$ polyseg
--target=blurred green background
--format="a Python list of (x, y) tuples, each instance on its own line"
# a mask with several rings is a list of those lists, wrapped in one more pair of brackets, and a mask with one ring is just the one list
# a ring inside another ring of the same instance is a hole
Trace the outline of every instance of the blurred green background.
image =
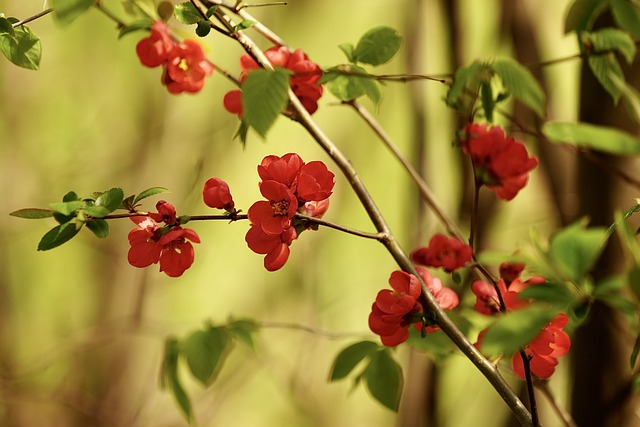
[[(204, 390), (183, 372), (200, 426), (377, 426), (408, 425), (421, 402), (404, 403), (399, 417), (376, 403), (361, 386), (326, 382), (337, 351), (364, 336), (376, 340), (366, 325), (372, 301), (396, 266), (381, 245), (328, 229), (307, 233), (293, 243), (291, 259), (281, 271), (269, 273), (262, 268), (262, 257), (251, 252), (244, 242), (247, 223), (198, 222), (191, 225), (201, 237), (193, 267), (178, 279), (169, 279), (154, 266), (140, 271), (127, 263), (129, 220), (111, 221), (111, 236), (101, 241), (84, 231), (70, 243), (48, 252), (35, 251), (40, 237), (53, 226), (53, 220), (27, 221), (8, 216), (9, 212), (24, 207), (45, 207), (71, 190), (83, 195), (120, 186), (128, 195), (156, 185), (172, 190), (160, 197), (176, 205), (179, 214), (208, 214), (200, 195), (203, 181), (215, 175), (228, 181), (238, 208), (245, 210), (259, 197), (256, 166), (265, 155), (298, 152), (305, 161), (320, 159), (336, 169), (301, 127), (281, 117), (264, 142), (251, 133), (245, 150), (233, 138), (238, 121), (222, 108), (222, 97), (233, 85), (215, 72), (199, 95), (171, 96), (160, 83), (160, 70), (141, 67), (133, 49), (143, 33), (135, 33), (118, 40), (115, 25), (95, 9), (63, 29), (49, 15), (29, 25), (42, 38), (43, 56), (39, 72), (27, 71), (0, 60), (0, 179), (0, 376), (0, 426), (185, 426), (169, 394), (158, 389), (158, 373), (165, 336), (182, 336), (207, 322), (224, 323), (229, 318), (252, 318), (276, 326), (282, 321), (347, 335), (339, 340), (288, 328), (266, 327), (259, 333), (256, 353), (237, 345), (212, 388)], [(321, 67), (346, 61), (336, 45), (356, 42), (365, 31), (380, 24), (396, 28), (405, 38), (402, 51), (391, 63), (373, 71), (380, 73), (449, 74), (457, 64), (512, 54), (521, 48), (503, 26), (506, 1), (459, 1), (455, 16), (449, 16), (449, 1), (423, 0), (289, 0), (287, 6), (257, 8), (250, 11), (294, 48), (302, 47)], [(396, 143), (417, 163), (416, 130), (423, 124), (424, 172), (443, 206), (467, 230), (467, 214), (459, 211), (465, 190), (457, 151), (453, 144), (456, 119), (441, 102), (447, 87), (434, 81), (403, 84), (387, 83), (379, 110), (364, 100)], [(326, 91), (314, 118), (353, 162), (407, 252), (442, 229), (430, 214), (421, 218), (416, 190), (400, 167), (353, 111), (341, 105)], [(464, 357), (455, 355), (438, 364), (437, 419), (440, 426), (494, 426), (506, 419), (509, 410)], [(532, 224), (546, 234), (558, 224), (541, 172), (534, 170), (529, 187), (511, 203), (497, 205), (488, 221), (485, 246), (509, 252), (525, 242)], [(542, 60), (576, 53), (575, 37), (562, 35), (568, 0), (521, 0), (516, 7), (528, 16)], [(571, 62), (544, 70), (550, 86), (559, 90), (549, 98), (549, 115), (556, 119), (575, 120), (578, 62)], [(362, 230), (374, 230), (343, 177), (339, 176), (326, 219)], [(202, 40), (215, 64), (237, 75), (241, 47), (214, 34)], [(420, 387), (427, 356), (399, 347), (396, 358), (405, 368), (406, 387)], [(42, 1), (0, 0), (0, 12), (23, 19), (42, 10)], [(566, 398), (564, 360), (552, 383), (561, 401)], [(151, 209), (158, 198), (145, 200), (144, 209)], [(559, 425), (549, 417), (545, 426)]]

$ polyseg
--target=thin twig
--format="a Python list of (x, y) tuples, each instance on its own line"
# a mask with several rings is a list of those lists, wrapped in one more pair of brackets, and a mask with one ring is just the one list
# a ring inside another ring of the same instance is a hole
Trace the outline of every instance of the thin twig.
[(578, 427), (572, 417), (570, 413), (564, 409), (564, 407), (559, 404), (552, 393), (546, 380), (536, 381), (534, 385), (542, 394), (547, 400), (550, 404), (553, 409), (562, 421), (565, 427)]
[(20, 21), (13, 23), (12, 26), (13, 28), (24, 25), (35, 20), (40, 18), (48, 14), (53, 12), (53, 8), (49, 8), (41, 12), (30, 17), (24, 19)]
[(281, 329), (299, 330), (331, 340), (354, 339), (366, 339), (372, 337), (371, 333), (361, 332), (348, 333), (332, 332), (300, 324), (288, 322), (258, 322), (257, 325), (262, 328)]

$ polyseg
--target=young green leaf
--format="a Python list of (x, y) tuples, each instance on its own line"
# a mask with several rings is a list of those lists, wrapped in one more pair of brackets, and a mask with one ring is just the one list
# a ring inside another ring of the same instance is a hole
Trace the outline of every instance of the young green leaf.
[(546, 302), (560, 309), (573, 305), (577, 302), (576, 297), (567, 287), (568, 286), (555, 282), (547, 282), (549, 283), (538, 284), (528, 287), (518, 294), (519, 298), (526, 299), (533, 299), (540, 302)]
[(611, 75), (618, 77), (618, 79), (624, 79), (624, 75), (621, 67), (613, 53), (606, 54), (589, 56), (587, 62), (591, 71), (601, 85), (609, 94), (616, 105), (621, 96), (621, 91), (611, 79)]
[(25, 25), (23, 25), (13, 28), (11, 24), (18, 21), (14, 18), (8, 19), (0, 17), (0, 49), (7, 59), (17, 66), (28, 69), (34, 70), (38, 70), (41, 57), (41, 43), (39, 38)]
[(64, 195), (62, 199), (63, 202), (67, 202), (76, 201), (80, 200), (80, 199), (77, 194), (73, 191), (70, 191)]
[(475, 87), (484, 79), (486, 72), (486, 65), (479, 62), (475, 62), (469, 65), (459, 68), (454, 75), (453, 82), (446, 96), (446, 102), (450, 107), (459, 108), (462, 106), (462, 99), (464, 98), (466, 89), (469, 88), (472, 92), (477, 93), (477, 89)]
[(371, 99), (377, 106), (381, 100), (381, 93), (379, 85), (363, 68), (355, 65), (345, 65), (332, 69), (336, 71), (335, 77), (327, 83), (327, 87), (332, 94), (342, 101), (351, 101), (365, 95)]
[(106, 208), (109, 213), (114, 211), (119, 208), (124, 198), (124, 194), (122, 188), (113, 188), (109, 190), (102, 193), (96, 198), (95, 203), (96, 206), (100, 206)]
[(258, 330), (259, 326), (255, 321), (246, 319), (242, 319), (238, 320), (234, 320), (228, 323), (227, 328), (230, 335), (239, 340), (243, 342), (248, 346), (253, 349), (255, 347), (253, 339), (253, 334)]
[(608, 77), (612, 83), (620, 93), (621, 99), (629, 117), (636, 126), (640, 127), (640, 94), (633, 86), (629, 84), (613, 72), (610, 72)]
[(182, 352), (186, 359), (191, 372), (197, 380), (205, 386), (210, 385), (214, 380), (231, 348), (232, 342), (228, 333), (224, 328), (218, 327), (213, 327), (203, 330), (197, 330), (187, 337), (182, 346)]
[(35, 208), (24, 208), (11, 212), (9, 215), (21, 218), (28, 219), (37, 219), (48, 218), (53, 216), (53, 211), (49, 209)]
[(355, 62), (354, 53), (355, 47), (350, 43), (344, 43), (339, 45), (338, 44), (338, 48), (344, 53), (347, 58), (348, 61), (352, 63)]
[(363, 374), (367, 388), (375, 399), (383, 405), (393, 411), (397, 411), (399, 406), (403, 383), (402, 370), (395, 360), (391, 357), (389, 349), (383, 348), (373, 354), (368, 365)]
[(84, 206), (85, 203), (79, 200), (74, 200), (74, 201), (50, 203), (50, 208), (55, 211), (63, 215), (70, 215), (78, 209)]
[(49, 250), (59, 246), (65, 243), (75, 236), (78, 233), (79, 229), (74, 222), (66, 222), (68, 223), (61, 224), (55, 227), (45, 234), (39, 242), (37, 250), (42, 251)]
[(493, 98), (493, 94), (490, 82), (487, 81), (483, 81), (480, 86), (481, 100), (486, 120), (491, 123), (493, 122), (493, 111), (495, 106), (495, 102)]
[(89, 9), (95, 2), (95, 0), (51, 0), (51, 6), (53, 9), (54, 18), (62, 25), (67, 25)]
[(597, 150), (614, 154), (631, 155), (640, 154), (640, 139), (618, 129), (582, 123), (547, 122), (543, 127), (542, 131), (545, 136), (553, 142), (567, 143), (575, 146)]
[(124, 35), (135, 32), (139, 31), (143, 31), (147, 32), (151, 29), (153, 21), (149, 18), (142, 18), (144, 19), (137, 20), (130, 23), (126, 26), (120, 29), (118, 33), (118, 38), (122, 38)]
[(190, 2), (183, 2), (174, 6), (174, 13), (177, 20), (179, 22), (187, 25), (196, 24), (204, 20), (194, 5)]
[(233, 31), (235, 33), (249, 28), (255, 25), (256, 23), (255, 21), (249, 20), (244, 20), (234, 26)]
[(501, 58), (490, 65), (491, 69), (500, 77), (505, 88), (517, 99), (523, 104), (531, 109), (540, 117), (544, 117), (546, 106), (546, 97), (540, 85), (528, 69), (513, 59), (507, 58)]
[(94, 219), (87, 222), (86, 223), (87, 228), (98, 238), (106, 238), (109, 234), (109, 226), (106, 220), (100, 219)]
[(545, 306), (531, 305), (532, 306), (509, 312), (496, 320), (489, 328), (483, 338), (481, 345), (482, 352), (494, 356), (502, 354), (511, 354), (521, 348), (528, 344), (539, 334), (543, 327), (549, 323), (556, 313)]
[(82, 208), (81, 212), (82, 212), (86, 215), (95, 218), (101, 218), (109, 214), (110, 212), (108, 209), (103, 206), (91, 205), (87, 205)]
[(640, 38), (640, 6), (638, 3), (631, 0), (611, 0), (611, 9), (613, 17), (618, 26), (627, 32), (632, 36), (636, 38)]
[(165, 342), (163, 360), (161, 365), (160, 380), (160, 385), (162, 389), (169, 389), (183, 414), (190, 424), (193, 420), (193, 412), (190, 400), (181, 383), (178, 374), (178, 362), (180, 354), (180, 343), (175, 337), (168, 337)]
[(590, 44), (595, 52), (616, 51), (620, 53), (625, 59), (629, 63), (633, 62), (636, 51), (635, 43), (629, 34), (621, 30), (614, 28), (605, 28), (592, 32), (586, 32), (581, 34), (581, 39), (584, 44)]
[(567, 15), (565, 22), (565, 34), (574, 31), (578, 33), (590, 29), (598, 16), (605, 10), (608, 0), (576, 0), (573, 3)]
[(375, 66), (383, 64), (389, 61), (398, 51), (402, 43), (402, 38), (395, 29), (388, 27), (380, 26), (382, 27), (376, 27), (368, 31), (361, 37), (352, 54), (353, 61), (369, 64)]
[(279, 115), (287, 107), (289, 84), (289, 76), (286, 70), (278, 66), (274, 71), (261, 69), (253, 70), (247, 77), (242, 86), (243, 120), (250, 126), (255, 129), (258, 134), (264, 137)]
[(364, 359), (372, 356), (379, 348), (378, 344), (371, 341), (361, 341), (347, 347), (340, 352), (335, 359), (331, 371), (329, 381), (333, 382), (344, 378), (352, 372)]
[(630, 369), (633, 371), (635, 367), (640, 349), (640, 334), (639, 334), (636, 339), (630, 358)]
[(195, 32), (199, 37), (203, 37), (207, 36), (210, 32), (212, 27), (212, 25), (210, 22), (206, 21), (202, 21), (198, 22)]
[(585, 228), (584, 221), (578, 221), (558, 231), (551, 237), (550, 246), (550, 255), (555, 263), (568, 278), (576, 282), (580, 282), (587, 273), (594, 265), (603, 249), (605, 243), (608, 237), (606, 230), (602, 227)]
[(133, 200), (133, 205), (135, 205), (140, 201), (144, 199), (152, 196), (158, 194), (164, 193), (168, 193), (170, 191), (166, 188), (162, 187), (152, 187), (150, 188), (145, 190), (138, 194)]

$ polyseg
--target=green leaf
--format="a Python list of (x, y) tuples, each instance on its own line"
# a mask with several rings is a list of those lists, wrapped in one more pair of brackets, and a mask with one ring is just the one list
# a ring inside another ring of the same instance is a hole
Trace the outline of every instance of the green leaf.
[(635, 342), (632, 352), (630, 356), (630, 369), (633, 371), (635, 367), (637, 361), (638, 355), (640, 352), (640, 335), (638, 335)]
[(12, 23), (18, 21), (14, 18), (8, 19), (0, 17), (0, 49), (7, 59), (16, 65), (23, 68), (34, 70), (38, 70), (41, 57), (41, 46), (40, 39), (25, 25), (20, 26), (13, 28)]
[[(614, 225), (620, 238), (621, 243), (629, 250), (633, 257), (636, 265), (640, 266), (640, 248), (634, 234), (626, 220), (629, 216), (623, 215), (619, 212), (616, 212)], [(640, 206), (640, 205), (636, 205), (633, 209)], [(640, 297), (640, 293), (636, 294)], [(607, 230), (610, 231), (611, 227)]]
[(229, 334), (224, 328), (218, 327), (212, 327), (205, 330), (198, 330), (192, 333), (184, 342), (182, 348), (182, 352), (186, 359), (190, 370), (194, 377), (205, 386), (210, 385), (214, 380), (231, 348), (232, 340), (231, 342)]
[(401, 394), (403, 381), (401, 368), (390, 355), (390, 352), (386, 347), (373, 354), (368, 365), (363, 374), (367, 388), (375, 399), (387, 408), (397, 412), (399, 405)]
[(77, 201), (80, 200), (80, 199), (76, 193), (72, 191), (70, 191), (63, 196), (62, 201), (65, 202)]
[(495, 106), (495, 102), (493, 98), (493, 94), (490, 82), (484, 81), (480, 85), (481, 100), (487, 121), (491, 123), (493, 122), (493, 111)]
[(640, 93), (634, 88), (613, 72), (610, 72), (608, 76), (611, 82), (619, 92), (625, 108), (629, 117), (636, 126), (640, 127)]
[(241, 120), (238, 128), (234, 136), (234, 139), (238, 139), (243, 149), (247, 148), (246, 147), (247, 140), (249, 127), (245, 121)]
[(136, 205), (139, 201), (157, 194), (165, 193), (169, 193), (170, 192), (167, 188), (161, 187), (152, 187), (150, 188), (145, 190), (140, 193), (135, 197), (133, 201), (133, 205)]
[(598, 16), (605, 10), (608, 0), (576, 0), (573, 3), (567, 15), (565, 22), (565, 34), (573, 31), (578, 32), (584, 31), (590, 29)]
[(195, 32), (200, 37), (204, 37), (208, 35), (210, 33), (212, 26), (208, 21), (199, 21), (197, 25)]
[(250, 28), (255, 25), (257, 25), (255, 21), (245, 19), (236, 25), (234, 26), (233, 31), (234, 33)]
[(611, 0), (611, 9), (614, 19), (618, 26), (629, 33), (636, 38), (640, 38), (640, 5), (632, 0)]
[(279, 115), (286, 108), (288, 101), (289, 76), (286, 70), (278, 66), (274, 71), (262, 69), (252, 70), (247, 77), (242, 85), (243, 120), (250, 126), (255, 129), (258, 134), (264, 137)]
[(73, 201), (52, 203), (49, 205), (51, 209), (63, 215), (70, 215), (78, 209), (84, 206), (85, 203), (79, 200), (75, 200)]
[(345, 66), (336, 67), (329, 70), (329, 74), (336, 76), (326, 84), (332, 94), (342, 101), (351, 101), (365, 95), (371, 99), (377, 106), (381, 99), (381, 94), (379, 84), (361, 67), (354, 65), (343, 65)]
[(332, 366), (329, 381), (333, 382), (344, 378), (352, 372), (364, 359), (373, 356), (379, 347), (378, 344), (371, 341), (361, 341), (344, 348), (336, 357)]
[(174, 13), (178, 22), (182, 23), (187, 25), (196, 24), (204, 20), (194, 5), (190, 2), (183, 2), (185, 3), (176, 4), (174, 7)]
[(53, 216), (53, 211), (48, 209), (36, 208), (24, 208), (11, 212), (9, 215), (21, 218), (28, 219), (35, 219), (48, 218)]
[(610, 54), (590, 56), (587, 61), (590, 69), (598, 81), (609, 94), (617, 105), (617, 103), (621, 96), (621, 92), (611, 79), (612, 75), (624, 80), (624, 75), (621, 67), (613, 53), (608, 53)]
[(388, 62), (398, 51), (402, 43), (402, 38), (395, 29), (389, 27), (379, 26), (368, 31), (361, 37), (352, 54), (352, 58), (357, 62), (365, 63), (376, 66)]
[(189, 397), (186, 393), (180, 381), (178, 374), (178, 361), (180, 354), (180, 343), (175, 337), (168, 337), (165, 342), (163, 359), (160, 376), (160, 385), (162, 389), (169, 389), (171, 392), (178, 406), (189, 423), (193, 422), (193, 413), (191, 403)]
[(542, 130), (543, 134), (553, 142), (567, 143), (582, 148), (588, 148), (613, 154), (630, 155), (640, 154), (640, 140), (630, 134), (614, 128), (600, 126), (582, 123), (546, 122)]
[(87, 228), (98, 238), (106, 238), (109, 234), (109, 226), (106, 220), (100, 219), (94, 219), (87, 222), (86, 223)]
[(476, 93), (476, 89), (471, 87), (480, 83), (480, 81), (485, 80), (487, 70), (486, 65), (479, 62), (475, 62), (469, 65), (459, 68), (454, 75), (453, 82), (446, 96), (446, 102), (450, 107), (459, 108), (462, 106), (462, 100), (465, 95), (466, 89), (470, 87), (470, 91)]
[(627, 282), (629, 287), (637, 299), (640, 300), (640, 266), (635, 265), (630, 268), (627, 274)]
[(489, 328), (484, 336), (481, 345), (482, 352), (492, 356), (496, 356), (500, 354), (510, 354), (530, 343), (551, 320), (557, 314), (545, 306), (535, 305), (531, 305), (525, 308), (509, 312), (496, 320)]
[(255, 347), (253, 338), (253, 334), (259, 329), (259, 325), (255, 321), (246, 319), (241, 319), (232, 321), (227, 325), (228, 331), (233, 337), (238, 339), (243, 342), (248, 346), (253, 349)]
[(93, 205), (83, 206), (82, 211), (83, 213), (94, 218), (101, 218), (109, 214), (110, 212), (108, 209), (103, 206), (102, 206)]
[(597, 31), (581, 34), (582, 41), (585, 45), (590, 43), (595, 52), (612, 51), (616, 51), (623, 55), (623, 56), (629, 65), (633, 61), (636, 51), (635, 43), (629, 34), (621, 30), (614, 28), (604, 28)]
[(517, 99), (523, 104), (531, 109), (540, 117), (545, 116), (546, 102), (545, 94), (540, 85), (529, 70), (513, 59), (508, 58), (504, 58), (495, 61), (490, 67), (500, 78), (505, 88)]
[(521, 299), (533, 299), (539, 302), (546, 302), (560, 309), (572, 305), (577, 302), (576, 298), (572, 292), (567, 287), (560, 283), (551, 282), (547, 283), (533, 285), (528, 287), (518, 294)]
[(209, 18), (213, 16), (218, 9), (219, 8), (216, 4), (215, 6), (211, 6), (207, 11), (205, 15)]
[(551, 237), (550, 246), (550, 256), (558, 267), (572, 280), (579, 283), (585, 275), (594, 265), (603, 249), (605, 243), (608, 237), (606, 230), (602, 227), (585, 228), (585, 221), (578, 221), (558, 231)]
[(95, 203), (96, 206), (101, 206), (107, 209), (109, 213), (114, 211), (119, 208), (124, 198), (124, 194), (122, 188), (113, 188), (109, 190), (102, 193), (96, 198)]
[(67, 25), (89, 9), (95, 2), (95, 0), (51, 0), (51, 6), (53, 9), (54, 18), (62, 25)]
[(354, 63), (352, 62), (356, 62), (354, 58), (354, 53), (355, 47), (350, 43), (346, 43), (338, 45), (338, 47), (345, 55), (346, 56), (348, 61)]
[(118, 34), (118, 38), (122, 38), (124, 35), (135, 32), (139, 31), (143, 31), (148, 32), (151, 28), (153, 22), (151, 18), (144, 18), (130, 23), (126, 26), (120, 29)]
[(45, 234), (39, 242), (37, 250), (42, 251), (49, 250), (59, 246), (65, 243), (74, 237), (78, 233), (79, 229), (75, 223), (67, 222), (68, 223), (61, 224), (55, 227)]

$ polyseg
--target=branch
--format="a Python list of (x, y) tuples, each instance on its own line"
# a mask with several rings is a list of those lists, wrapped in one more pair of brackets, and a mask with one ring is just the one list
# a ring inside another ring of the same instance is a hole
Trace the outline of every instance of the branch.
[(24, 25), (35, 20), (40, 18), (48, 14), (53, 12), (53, 8), (49, 8), (41, 12), (30, 17), (24, 19), (20, 21), (13, 23), (12, 26), (13, 28)]

